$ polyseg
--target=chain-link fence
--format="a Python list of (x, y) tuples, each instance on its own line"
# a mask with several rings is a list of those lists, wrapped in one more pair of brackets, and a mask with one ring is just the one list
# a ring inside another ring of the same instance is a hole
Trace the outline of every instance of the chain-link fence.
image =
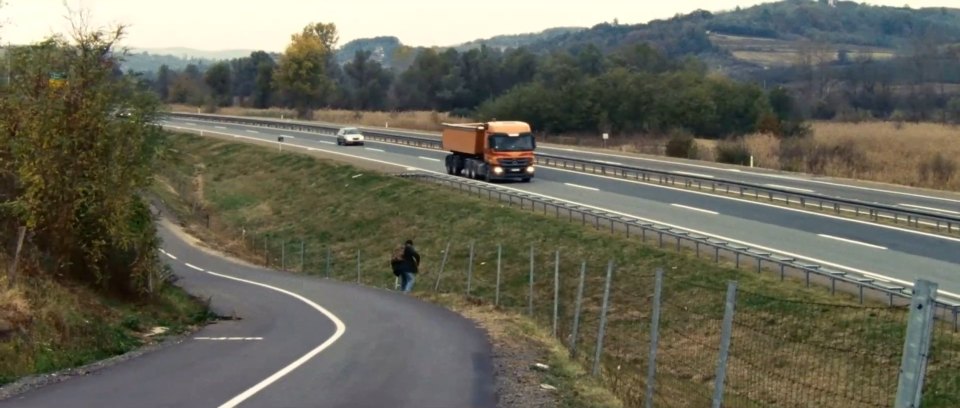
[[(668, 266), (659, 271), (639, 269), (572, 248), (550, 248), (545, 242), (487, 242), (460, 235), (447, 235), (416, 243), (424, 259), (415, 286), (415, 291), (459, 293), (509, 312), (526, 314), (553, 332), (590, 374), (600, 377), (627, 406), (689, 407), (698, 406), (749, 407), (887, 407), (895, 404), (908, 324), (909, 306), (901, 304), (822, 303), (774, 297), (741, 289), (726, 278)], [(186, 215), (202, 234), (210, 234), (222, 249), (267, 267), (394, 290), (397, 281), (390, 271), (389, 258), (394, 242), (331, 242), (328, 238), (259, 233), (266, 225), (244, 225), (209, 214), (195, 200), (194, 185), (181, 179), (170, 184), (188, 202)], [(960, 407), (960, 340), (951, 321), (939, 321), (934, 324), (923, 390), (923, 407)]]

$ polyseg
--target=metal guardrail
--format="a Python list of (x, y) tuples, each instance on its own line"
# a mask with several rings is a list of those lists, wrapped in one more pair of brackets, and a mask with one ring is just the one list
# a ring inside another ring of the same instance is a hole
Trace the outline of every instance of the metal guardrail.
[[(822, 211), (832, 211), (839, 215), (846, 213), (859, 217), (864, 216), (875, 222), (888, 221), (899, 224), (903, 221), (910, 227), (920, 229), (922, 225), (935, 229), (941, 233), (960, 235), (960, 217), (953, 217), (917, 210), (906, 209), (880, 204), (763, 186), (731, 180), (679, 174), (668, 171), (642, 168), (542, 153), (535, 154), (537, 164), (547, 166), (664, 185), (678, 186), (718, 194), (730, 194), (782, 203), (788, 207), (795, 204), (804, 209), (818, 209)], [(330, 124), (317, 124), (269, 119), (186, 113), (171, 113), (172, 116), (202, 120), (322, 133), (335, 133), (341, 126)], [(363, 128), (366, 139), (396, 144), (441, 150), (440, 139), (407, 133)]]
[[(743, 258), (752, 260), (759, 274), (765, 267), (777, 271), (782, 281), (788, 275), (803, 276), (808, 287), (813, 279), (828, 284), (832, 295), (838, 291), (838, 285), (850, 287), (862, 304), (868, 295), (884, 296), (890, 306), (909, 304), (913, 288), (880, 281), (869, 277), (825, 268), (820, 265), (803, 262), (795, 258), (757, 250), (666, 226), (643, 222), (633, 218), (555, 200), (532, 194), (521, 193), (491, 184), (449, 175), (415, 172), (398, 173), (399, 177), (438, 184), (456, 189), (461, 192), (518, 205), (522, 208), (561, 218), (565, 215), (568, 221), (579, 221), (584, 225), (590, 224), (597, 229), (608, 229), (612, 233), (624, 233), (629, 238), (640, 238), (644, 242), (655, 237), (661, 249), (665, 244), (665, 239), (669, 239), (679, 253), (684, 248), (694, 251), (699, 259), (705, 251), (712, 252), (714, 262), (720, 263), (721, 257), (733, 260), (737, 270), (746, 265)], [(941, 299), (937, 303), (936, 317), (953, 325), (954, 332), (960, 330), (960, 304)]]

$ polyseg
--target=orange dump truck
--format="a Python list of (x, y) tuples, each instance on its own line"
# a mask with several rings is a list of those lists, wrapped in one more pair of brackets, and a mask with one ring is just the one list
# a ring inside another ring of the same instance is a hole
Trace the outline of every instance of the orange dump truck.
[(529, 123), (516, 121), (492, 121), (494, 122), (458, 124), (445, 124), (442, 133), (442, 149), (452, 152), (444, 158), (447, 174), (458, 175), (490, 181), (497, 180), (521, 180), (528, 183), (534, 175), (534, 152), (536, 145)]

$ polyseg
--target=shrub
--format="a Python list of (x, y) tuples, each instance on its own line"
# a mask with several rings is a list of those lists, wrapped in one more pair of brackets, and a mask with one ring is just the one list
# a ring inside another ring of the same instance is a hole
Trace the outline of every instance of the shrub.
[(740, 141), (720, 141), (716, 147), (716, 162), (741, 165), (749, 165), (751, 154), (747, 147)]
[(956, 172), (957, 168), (956, 162), (941, 153), (937, 153), (933, 158), (920, 164), (919, 172), (922, 180), (929, 183), (934, 183), (941, 187), (949, 183)]
[(666, 155), (670, 157), (687, 158), (696, 158), (697, 146), (695, 139), (688, 134), (677, 134), (671, 137), (666, 146)]

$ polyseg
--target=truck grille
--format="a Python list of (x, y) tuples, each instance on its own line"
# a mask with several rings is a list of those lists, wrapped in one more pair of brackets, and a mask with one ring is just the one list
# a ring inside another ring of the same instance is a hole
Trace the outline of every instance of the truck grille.
[(525, 167), (530, 165), (531, 160), (527, 158), (503, 158), (499, 160), (499, 164), (504, 167)]

